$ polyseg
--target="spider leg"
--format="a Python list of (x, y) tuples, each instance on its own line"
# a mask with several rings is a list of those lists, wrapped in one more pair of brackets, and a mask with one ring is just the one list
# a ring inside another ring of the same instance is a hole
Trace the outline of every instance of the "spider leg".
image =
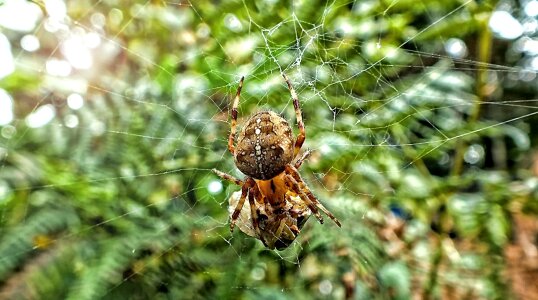
[(251, 213), (252, 222), (255, 232), (259, 238), (260, 236), (261, 238), (259, 227), (259, 221), (257, 212), (257, 208), (255, 202), (257, 198), (258, 200), (261, 196), (261, 194), (257, 185), (258, 184), (254, 184), (252, 188), (250, 188), (249, 197), (249, 202)]
[(255, 184), (254, 180), (250, 178), (247, 178), (246, 182), (242, 185), (242, 189), (240, 198), (236, 207), (232, 215), (230, 225), (230, 230), (232, 233), (234, 228), (238, 217), (241, 211), (248, 193), (250, 192), (250, 188), (252, 187), (253, 183)]
[(266, 245), (272, 245), (272, 248), (274, 248), (275, 242), (278, 240), (282, 233), (284, 229), (286, 224), (285, 221), (284, 216), (280, 215), (279, 218), (280, 220), (277, 221), (279, 225), (277, 229), (272, 236), (270, 240)]
[(282, 75), (287, 84), (289, 90), (292, 97), (294, 107), (296, 115), (298, 127), (299, 129), (299, 133), (295, 142), (294, 149), (294, 157), (297, 156), (305, 140), (306, 136), (305, 127), (303, 122), (301, 109), (297, 94), (290, 82), (287, 76), (283, 72)]
[(314, 214), (318, 219), (321, 224), (323, 224), (324, 220), (313, 201), (311, 201), (311, 200), (301, 187), (297, 180), (293, 178), (293, 176), (289, 174), (285, 175), (286, 180), (291, 186), (290, 185), (291, 190), (299, 195), (301, 199), (303, 199), (308, 207)]
[(341, 224), (337, 218), (329, 211), (324, 207), (322, 203), (317, 200), (317, 199), (306, 185), (300, 176), (300, 175), (296, 168), (295, 168), (289, 164), (285, 166), (286, 168), (285, 172), (293, 178), (297, 182), (302, 193), (306, 194), (309, 200), (313, 203), (320, 209), (340, 227), (341, 227)]
[(308, 149), (308, 150), (304, 152), (300, 158), (298, 158), (294, 164), (294, 167), (297, 169), (299, 169), (303, 162), (312, 154), (313, 150)]
[(239, 84), (233, 103), (231, 111), (231, 128), (229, 137), (228, 142), (228, 148), (232, 155), (236, 154), (235, 153), (234, 139), (235, 139), (237, 120), (237, 116), (238, 114), (237, 109), (239, 102), (240, 95), (244, 79), (244, 75), (240, 80)]
[(220, 171), (216, 169), (212, 169), (212, 170), (215, 174), (223, 179), (233, 183), (237, 185), (242, 186), (244, 182), (226, 173)]

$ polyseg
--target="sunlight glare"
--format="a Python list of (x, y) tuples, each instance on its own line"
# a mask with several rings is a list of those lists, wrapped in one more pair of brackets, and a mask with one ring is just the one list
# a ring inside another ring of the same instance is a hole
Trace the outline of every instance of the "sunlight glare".
[(7, 126), (3, 126), (0, 132), (1, 136), (7, 139), (11, 139), (15, 134), (16, 133), (16, 129), (14, 126), (10, 125), (5, 125)]
[(215, 181), (211, 181), (208, 185), (208, 189), (209, 193), (213, 194), (217, 194), (221, 192), (223, 188), (221, 181), (217, 180), (213, 180)]
[(462, 58), (466, 56), (467, 54), (467, 48), (465, 42), (464, 43), (461, 39), (455, 38), (450, 38), (445, 44), (445, 51), (451, 56), (455, 58)]
[(333, 151), (331, 147), (332, 146), (326, 145), (328, 144), (324, 144), (319, 148), (321, 153), (325, 155), (329, 154)]
[(1, 89), (0, 90), (0, 126), (6, 125), (10, 123), (13, 119), (13, 102), (11, 97), (5, 90)]
[(464, 155), (464, 159), (467, 163), (471, 164), (475, 164), (482, 160), (485, 154), (485, 150), (484, 149), (481, 145), (477, 144), (472, 144), (468, 149)]
[(325, 279), (326, 280), (321, 281), (319, 285), (319, 289), (320, 293), (324, 295), (328, 295), (332, 292), (333, 288), (332, 284), (329, 280)]
[(33, 52), (39, 49), (40, 47), (40, 42), (38, 38), (34, 35), (33, 34), (29, 34), (22, 37), (20, 43), (22, 48), (27, 51), (29, 52)]
[(523, 27), (525, 34), (529, 35), (533, 35), (538, 29), (538, 20), (537, 20), (534, 18), (527, 18), (523, 23)]
[(79, 69), (88, 69), (92, 66), (93, 62), (93, 58), (90, 50), (86, 47), (84, 42), (84, 38), (78, 35), (73, 35), (62, 43), (61, 47), (61, 51), (64, 55), (67, 60), (74, 68)]
[(46, 63), (46, 70), (48, 74), (55, 76), (66, 77), (66, 76), (70, 75), (72, 69), (70, 64), (66, 61), (65, 60), (61, 60), (54, 58), (50, 58)]
[(70, 27), (66, 24), (67, 14), (67, 9), (65, 3), (61, 0), (44, 0), (45, 6), (48, 13), (48, 17), (44, 23), (44, 28), (48, 31), (53, 33), (61, 30), (64, 31), (68, 31)]
[(102, 123), (102, 122), (95, 120), (94, 122), (90, 124), (89, 128), (91, 132), (94, 136), (98, 136), (102, 135), (105, 131), (106, 129), (105, 124)]
[(242, 39), (236, 40), (226, 44), (225, 48), (227, 52), (231, 56), (235, 59), (240, 59), (245, 57), (251, 54), (258, 44), (259, 40), (253, 37), (249, 37)]
[(8, 196), (11, 191), (11, 190), (7, 182), (8, 181), (2, 181), (0, 184), (0, 197), (2, 205), (6, 205), (4, 204), (9, 201), (9, 200)]
[(238, 32), (242, 30), (242, 25), (239, 19), (233, 14), (230, 13), (226, 15), (224, 19), (225, 26), (229, 29), (235, 32)]
[(77, 110), (83, 107), (84, 103), (84, 99), (83, 98), (80, 94), (74, 93), (72, 94), (70, 94), (67, 98), (67, 103), (70, 108), (74, 110)]
[(534, 57), (531, 61), (530, 64), (531, 69), (532, 67), (532, 70), (537, 71), (538, 71), (538, 57)]
[(210, 28), (206, 23), (202, 23), (200, 24), (199, 24), (197, 29), (196, 32), (197, 37), (200, 38), (204, 39), (209, 37), (211, 32)]
[(31, 128), (37, 128), (42, 127), (47, 124), (55, 117), (56, 113), (54, 106), (50, 104), (46, 104), (46, 105), (41, 106), (34, 111), (33, 113), (29, 114), (26, 118), (26, 124)]
[(93, 26), (97, 28), (103, 28), (106, 23), (106, 18), (102, 13), (98, 12), (97, 13), (93, 13), (91, 17), (90, 16), (90, 20)]
[(23, 32), (29, 32), (35, 29), (37, 23), (42, 16), (42, 11), (37, 5), (30, 2), (31, 1), (9, 0), (5, 0), (1, 6), (0, 4), (0, 26), (16, 31)]
[(534, 17), (538, 16), (538, 1), (534, 0), (527, 3), (524, 8), (525, 14), (530, 17)]
[(521, 49), (529, 54), (534, 55), (538, 55), (538, 40), (530, 39), (531, 38), (527, 38), (523, 41)]
[(9, 41), (4, 35), (0, 33), (0, 79), (12, 73), (15, 69), (15, 67), (13, 57), (11, 50), (11, 45)]
[(110, 10), (108, 14), (108, 17), (110, 21), (111, 25), (115, 26), (119, 26), (121, 23), (124, 17), (123, 16), (123, 12), (120, 10), (116, 8), (114, 8)]
[(63, 31), (67, 31), (70, 29), (69, 28), (66, 24), (61, 21), (54, 19), (50, 19), (50, 18), (45, 21), (43, 26), (46, 31), (53, 33), (55, 33), (61, 30)]
[(264, 268), (260, 267), (254, 267), (251, 272), (251, 275), (252, 279), (259, 281), (259, 280), (263, 280), (265, 277), (266, 276)]
[(339, 29), (343, 32), (344, 35), (348, 35), (354, 32), (353, 27), (347, 20), (340, 23)]
[(67, 10), (64, 1), (60, 0), (44, 0), (45, 6), (48, 14), (51, 19), (60, 20), (64, 20), (64, 19), (67, 15)]
[(79, 122), (79, 120), (77, 116), (72, 114), (68, 114), (70, 115), (65, 116), (64, 122), (66, 126), (66, 127), (70, 128), (74, 128), (78, 126)]
[(490, 18), (489, 25), (492, 31), (499, 37), (505, 39), (515, 39), (523, 34), (523, 27), (518, 20), (514, 18), (511, 14), (505, 11), (495, 11)]
[(84, 44), (89, 48), (97, 48), (101, 43), (101, 38), (98, 33), (92, 32), (90, 32), (84, 35)]

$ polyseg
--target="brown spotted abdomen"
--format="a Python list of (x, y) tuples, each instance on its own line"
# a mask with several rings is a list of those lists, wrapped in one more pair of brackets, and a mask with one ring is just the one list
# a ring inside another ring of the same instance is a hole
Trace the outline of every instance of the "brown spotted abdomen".
[(238, 140), (235, 152), (235, 162), (240, 171), (246, 175), (261, 180), (266, 180), (274, 177), (284, 171), (286, 165), (292, 161), (294, 150), (294, 141), (292, 131), (287, 121), (272, 111), (262, 111), (253, 115), (246, 123), (239, 134)]

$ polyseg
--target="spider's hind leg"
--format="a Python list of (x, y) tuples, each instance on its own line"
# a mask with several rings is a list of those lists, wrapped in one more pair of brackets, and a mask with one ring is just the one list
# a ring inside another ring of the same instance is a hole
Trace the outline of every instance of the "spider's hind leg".
[(299, 184), (296, 179), (293, 178), (290, 174), (286, 174), (286, 180), (289, 184), (289, 186), (293, 192), (294, 192), (299, 195), (301, 199), (305, 202), (308, 207), (316, 217), (322, 225), (324, 221), (323, 218), (318, 210), (316, 206), (310, 199), (304, 191)]
[[(300, 176), (296, 168), (288, 164), (285, 170), (286, 174), (297, 182), (301, 193), (305, 194), (309, 201), (306, 203), (310, 202), (314, 204), (318, 208), (321, 210), (341, 228), (341, 224), (339, 221), (330, 211), (325, 208), (321, 202), (317, 199), (306, 185)], [(314, 214), (316, 212), (313, 210)], [(323, 222), (320, 220), (321, 224)]]

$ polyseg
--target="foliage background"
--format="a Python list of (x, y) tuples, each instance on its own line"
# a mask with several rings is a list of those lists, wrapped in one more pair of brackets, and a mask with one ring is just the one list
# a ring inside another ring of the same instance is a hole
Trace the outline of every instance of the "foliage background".
[[(494, 11), (507, 11), (524, 22), (523, 6), (530, 1), (331, 1), (101, 1), (68, 1), (66, 16), (51, 8), (53, 1), (26, 2), (43, 12), (33, 32), (41, 44), (36, 52), (24, 51), (19, 42), (26, 33), (0, 26), (0, 32), (10, 40), (16, 69), (0, 80), (0, 87), (12, 96), (14, 120), (2, 127), (0, 142), (0, 297), (8, 299), (239, 299), (307, 299), (318, 298), (381, 299), (498, 299), (531, 297), (533, 277), (536, 273), (537, 187), (532, 152), (536, 142), (536, 69), (532, 69), (533, 54), (521, 47), (522, 39), (500, 39), (492, 32), (488, 23)], [(227, 198), (239, 188), (225, 183), (222, 191), (210, 169), (215, 168), (240, 176), (226, 147), (229, 101), (241, 75), (246, 75), (239, 115), (245, 117), (260, 109), (273, 109), (293, 121), (293, 108), (280, 73), (287, 72), (301, 98), (307, 131), (306, 146), (316, 151), (301, 170), (313, 191), (343, 223), (343, 228), (310, 220), (293, 246), (282, 252), (266, 250), (259, 241), (228, 229)], [(92, 68), (72, 70), (68, 76), (54, 75), (47, 63), (70, 55), (63, 47), (69, 38), (92, 32), (98, 33), (101, 44), (92, 50)], [(54, 109), (55, 117), (45, 126), (29, 126), (28, 117), (44, 106)], [(449, 41), (464, 41), (468, 53), (459, 57), (446, 49)], [(65, 102), (74, 92), (83, 96), (84, 108), (75, 110)], [(535, 39), (535, 32), (527, 30), (524, 38)]]

